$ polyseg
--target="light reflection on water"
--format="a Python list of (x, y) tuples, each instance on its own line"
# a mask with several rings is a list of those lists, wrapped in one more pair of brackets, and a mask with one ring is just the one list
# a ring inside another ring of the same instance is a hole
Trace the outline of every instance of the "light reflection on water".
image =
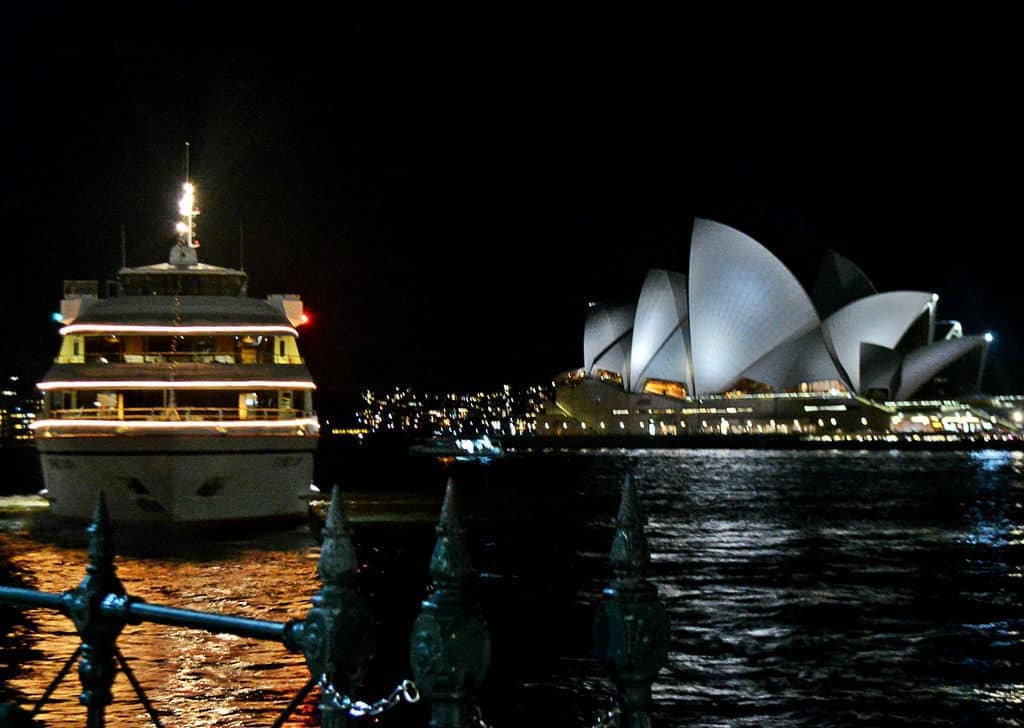
[[(840, 725), (856, 723), (999, 724), (1021, 719), (1024, 665), (1024, 460), (1018, 452), (947, 453), (599, 450), (573, 454), (521, 455), (460, 473), (473, 564), (482, 572), (481, 597), (494, 637), (493, 665), (481, 701), (488, 722), (498, 725), (589, 725), (611, 694), (604, 670), (590, 654), (590, 624), (600, 591), (610, 578), (607, 556), (622, 476), (633, 473), (650, 516), (651, 574), (672, 617), (671, 661), (656, 683), (657, 717), (665, 725)], [(307, 678), (302, 659), (273, 644), (148, 625), (127, 628), (119, 644), (169, 725), (214, 726), (268, 725)], [(131, 552), (118, 559), (119, 575), (130, 591), (152, 602), (282, 621), (304, 615), (315, 587), (315, 546), (307, 530), (231, 540), (206, 539)], [(339, 469), (331, 478), (354, 486), (347, 503), (363, 567), (362, 587), (378, 618), (378, 651), (364, 699), (375, 699), (408, 673), (408, 633), (422, 597), (442, 482), (434, 472), (394, 472), (375, 462), (372, 477)], [(0, 551), (39, 588), (58, 592), (82, 579), (82, 549), (11, 525), (0, 537)], [(7, 688), (36, 698), (77, 642), (65, 619), (34, 611), (39, 633)], [(80, 721), (73, 676), (48, 714), (54, 725)], [(145, 716), (120, 680), (112, 724), (143, 725)], [(387, 715), (383, 725), (424, 725), (424, 714), (403, 707)], [(316, 724), (310, 708), (290, 725)]]

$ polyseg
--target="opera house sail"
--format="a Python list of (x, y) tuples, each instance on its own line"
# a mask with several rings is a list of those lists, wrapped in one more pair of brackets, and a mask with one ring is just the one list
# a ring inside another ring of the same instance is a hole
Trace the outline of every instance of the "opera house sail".
[[(825, 256), (811, 295), (781, 260), (750, 236), (719, 222), (697, 218), (692, 226), (687, 273), (650, 269), (634, 302), (589, 305), (583, 333), (583, 366), (557, 377), (555, 398), (538, 420), (538, 435), (622, 434), (661, 435), (745, 433), (802, 434), (879, 433), (899, 425), (902, 415), (898, 404), (924, 395), (949, 399), (978, 396), (990, 335), (965, 336), (958, 322), (940, 328), (935, 316), (939, 295), (928, 291), (877, 291), (863, 271), (845, 257), (830, 251)], [(964, 411), (950, 416), (925, 418), (931, 428), (958, 428), (976, 420), (979, 428), (992, 426), (999, 418)]]

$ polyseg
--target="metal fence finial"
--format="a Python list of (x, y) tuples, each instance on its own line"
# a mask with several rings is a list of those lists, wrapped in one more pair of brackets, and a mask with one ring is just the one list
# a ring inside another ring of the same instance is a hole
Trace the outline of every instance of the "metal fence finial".
[(323, 728), (340, 728), (347, 725), (347, 709), (336, 700), (336, 695), (349, 696), (361, 680), (367, 662), (374, 652), (373, 620), (364, 600), (355, 587), (355, 578), (358, 564), (348, 524), (342, 506), (343, 498), (340, 488), (334, 487), (323, 533), (323, 542), (317, 571), (324, 586), (312, 596), (313, 605), (302, 625), (301, 636), (302, 649), (312, 676), (319, 677), (321, 688), (320, 708)]
[(438, 537), (432, 555), (429, 572), (435, 581), (457, 591), (464, 581), (471, 578), (473, 573), (471, 562), (463, 536), (464, 530), (462, 526), (455, 492), (457, 487), (450, 477), (447, 482), (445, 495), (436, 531)]
[(321, 533), (323, 538), (318, 566), (318, 574), (324, 585), (337, 584), (344, 580), (354, 578), (357, 572), (358, 562), (349, 527), (343, 508), (343, 498), (340, 488), (334, 486), (324, 526)]
[(594, 639), (598, 654), (603, 658), (618, 692), (621, 709), (618, 724), (624, 728), (650, 728), (651, 684), (667, 661), (669, 640), (669, 623), (666, 610), (658, 596), (657, 588), (644, 578), (650, 563), (650, 552), (644, 529), (645, 519), (633, 479), (627, 474), (624, 482), (610, 558), (615, 577), (604, 591), (605, 600), (599, 607), (594, 623)]
[(617, 526), (613, 540), (610, 556), (612, 567), (618, 579), (634, 581), (643, 577), (649, 568), (650, 560), (650, 550), (644, 530), (646, 518), (639, 500), (636, 486), (631, 476), (627, 474), (624, 481), (617, 521)]
[(74, 623), (82, 642), (79, 663), (79, 678), (83, 689), (79, 697), (81, 703), (87, 707), (87, 728), (103, 728), (105, 707), (112, 702), (112, 684), (117, 673), (116, 652), (116, 640), (125, 625), (124, 619), (103, 615), (102, 604), (109, 595), (124, 596), (125, 590), (115, 573), (112, 530), (103, 492), (98, 493), (93, 519), (86, 531), (89, 535), (87, 573), (79, 585), (64, 594), (66, 612)]
[(416, 683), (425, 698), (431, 702), (431, 728), (465, 728), (472, 719), (476, 709), (475, 694), (487, 673), (490, 662), (490, 636), (476, 596), (473, 571), (460, 522), (454, 481), (449, 478), (436, 532), (438, 536), (432, 555), (429, 570), (432, 580), (432, 588), (414, 625), (410, 638), (410, 659)]

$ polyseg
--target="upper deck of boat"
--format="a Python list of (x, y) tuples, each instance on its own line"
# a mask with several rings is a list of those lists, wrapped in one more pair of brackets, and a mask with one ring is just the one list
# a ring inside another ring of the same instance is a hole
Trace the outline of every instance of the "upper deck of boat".
[(109, 298), (99, 299), (85, 307), (74, 322), (78, 328), (87, 325), (99, 325), (108, 326), (121, 324), (135, 326), (153, 325), (158, 326), (180, 325), (279, 326), (292, 327), (282, 308), (271, 305), (267, 300), (238, 296), (214, 295), (125, 295)]

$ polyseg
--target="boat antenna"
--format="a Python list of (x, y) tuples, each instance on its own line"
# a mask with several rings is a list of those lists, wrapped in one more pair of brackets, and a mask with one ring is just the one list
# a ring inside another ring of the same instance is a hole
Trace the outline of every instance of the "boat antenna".
[(194, 217), (199, 214), (199, 210), (195, 208), (194, 187), (190, 180), (190, 168), (189, 163), (190, 143), (185, 141), (185, 180), (183, 186), (183, 194), (179, 202), (179, 214), (182, 218), (175, 227), (181, 237), (178, 242), (178, 246), (194, 249), (199, 247), (199, 243), (194, 239)]

